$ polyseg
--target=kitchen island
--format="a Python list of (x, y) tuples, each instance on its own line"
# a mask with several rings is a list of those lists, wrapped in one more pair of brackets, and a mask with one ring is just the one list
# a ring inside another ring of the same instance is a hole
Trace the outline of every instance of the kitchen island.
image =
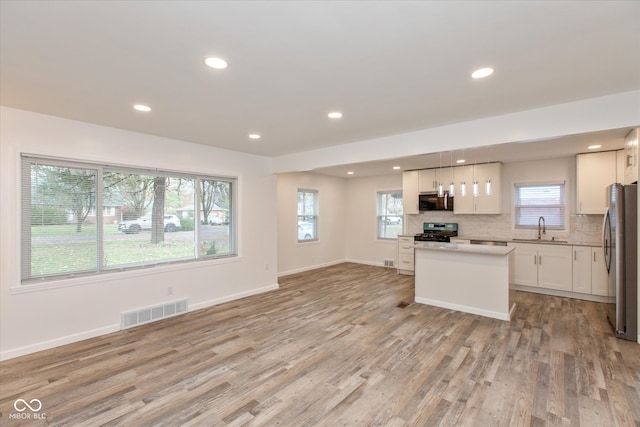
[(510, 265), (509, 260), (514, 248), (502, 246), (492, 246), (430, 242), (415, 243), (415, 302), (509, 321), (516, 304), (509, 304)]

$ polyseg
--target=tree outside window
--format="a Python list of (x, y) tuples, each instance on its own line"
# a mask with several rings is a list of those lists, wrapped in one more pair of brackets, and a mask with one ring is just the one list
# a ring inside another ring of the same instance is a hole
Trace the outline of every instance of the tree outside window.
[(378, 230), (377, 237), (380, 239), (397, 239), (397, 236), (402, 233), (403, 227), (402, 223), (403, 219), (402, 191), (389, 191), (387, 192), (377, 192), (377, 220)]
[(314, 241), (318, 240), (318, 191), (314, 190), (298, 190), (297, 217), (297, 226), (298, 232), (297, 236), (298, 242)]

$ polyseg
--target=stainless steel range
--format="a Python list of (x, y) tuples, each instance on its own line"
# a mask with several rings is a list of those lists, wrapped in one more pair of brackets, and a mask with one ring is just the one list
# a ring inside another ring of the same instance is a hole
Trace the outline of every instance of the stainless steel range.
[(450, 242), (450, 238), (458, 235), (458, 223), (429, 223), (425, 222), (423, 225), (423, 233), (417, 234), (414, 237), (414, 241), (425, 241), (446, 242)]

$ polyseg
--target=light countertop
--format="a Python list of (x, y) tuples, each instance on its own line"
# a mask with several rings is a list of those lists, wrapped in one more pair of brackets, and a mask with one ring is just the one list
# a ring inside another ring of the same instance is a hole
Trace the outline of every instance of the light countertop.
[(415, 242), (414, 245), (415, 249), (439, 251), (466, 253), (470, 253), (484, 255), (505, 256), (516, 249), (514, 247), (502, 246), (476, 245), (435, 242)]

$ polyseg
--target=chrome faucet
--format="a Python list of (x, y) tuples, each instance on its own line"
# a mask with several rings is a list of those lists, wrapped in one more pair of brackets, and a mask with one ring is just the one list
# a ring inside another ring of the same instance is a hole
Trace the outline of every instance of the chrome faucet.
[(543, 216), (540, 216), (538, 222), (538, 239), (541, 239), (541, 223), (542, 225), (542, 234), (546, 234), (546, 227), (545, 220)]

